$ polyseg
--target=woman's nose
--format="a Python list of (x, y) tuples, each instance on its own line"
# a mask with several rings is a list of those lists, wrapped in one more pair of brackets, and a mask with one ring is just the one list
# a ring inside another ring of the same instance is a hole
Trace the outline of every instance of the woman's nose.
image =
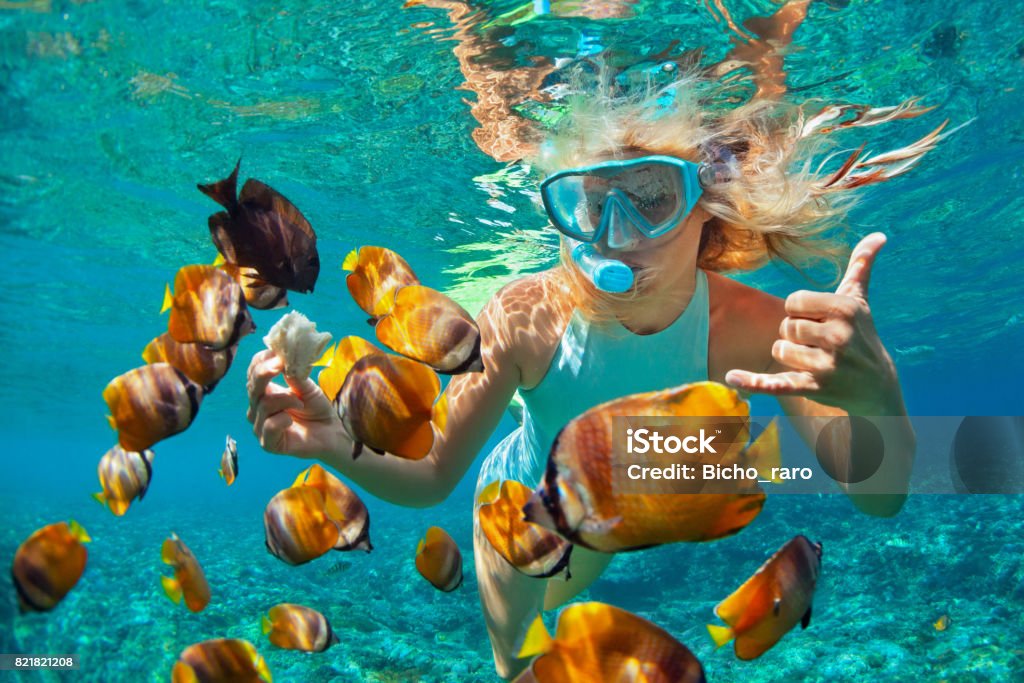
[(606, 214), (604, 218), (607, 223), (604, 237), (607, 248), (613, 250), (628, 250), (637, 247), (643, 238), (617, 200), (610, 198), (605, 207)]

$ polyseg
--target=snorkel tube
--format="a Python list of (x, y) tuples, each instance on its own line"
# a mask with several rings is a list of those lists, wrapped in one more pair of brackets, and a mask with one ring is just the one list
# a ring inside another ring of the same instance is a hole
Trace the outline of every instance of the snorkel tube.
[(591, 244), (578, 242), (570, 239), (569, 243), (573, 262), (598, 290), (609, 293), (620, 293), (628, 291), (633, 285), (634, 277), (632, 269), (621, 261), (603, 256)]

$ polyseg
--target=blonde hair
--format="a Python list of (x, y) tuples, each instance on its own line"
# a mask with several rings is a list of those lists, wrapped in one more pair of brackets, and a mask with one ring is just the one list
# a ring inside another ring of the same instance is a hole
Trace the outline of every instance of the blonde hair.
[[(884, 181), (908, 171), (946, 135), (939, 135), (947, 123), (906, 147), (872, 156), (863, 154), (863, 144), (829, 172), (836, 154), (825, 154), (834, 144), (828, 136), (837, 131), (915, 117), (930, 110), (911, 99), (895, 107), (872, 108), (862, 105), (832, 104), (810, 101), (798, 105), (776, 98), (752, 98), (736, 107), (737, 87), (710, 79), (694, 67), (666, 86), (655, 86), (649, 79), (646, 86), (624, 94), (609, 69), (599, 64), (596, 72), (579, 67), (572, 77), (567, 111), (531, 161), (542, 173), (579, 166), (634, 151), (725, 165), (732, 171), (728, 180), (706, 187), (699, 203), (712, 217), (703, 227), (697, 266), (710, 271), (743, 271), (755, 269), (771, 259), (780, 259), (798, 268), (813, 258), (829, 260), (838, 268), (844, 250), (835, 238), (856, 198), (852, 189)], [(643, 283), (625, 296), (600, 293), (577, 268), (563, 247), (561, 275), (582, 311), (594, 317), (605, 318), (613, 302), (642, 297)]]

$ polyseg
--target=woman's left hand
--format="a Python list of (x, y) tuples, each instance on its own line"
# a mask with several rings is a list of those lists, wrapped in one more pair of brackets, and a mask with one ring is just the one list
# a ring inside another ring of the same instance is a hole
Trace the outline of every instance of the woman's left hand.
[(779, 336), (772, 347), (772, 355), (782, 371), (771, 373), (757, 373), (735, 369), (726, 374), (726, 382), (733, 387), (753, 393), (800, 396), (859, 415), (897, 415), (904, 411), (894, 365), (877, 334), (868, 302), (868, 289), (872, 265), (887, 238), (881, 233), (872, 233), (861, 240), (853, 251), (846, 273), (835, 293), (796, 291), (785, 300), (786, 316), (780, 325)]

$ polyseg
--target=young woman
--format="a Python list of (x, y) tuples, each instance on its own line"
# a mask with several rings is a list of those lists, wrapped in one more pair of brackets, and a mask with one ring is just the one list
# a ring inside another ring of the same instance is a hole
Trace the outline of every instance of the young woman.
[[(886, 453), (872, 478), (844, 488), (858, 508), (875, 515), (895, 515), (905, 499), (915, 444), (894, 366), (875, 330), (867, 293), (872, 265), (886, 238), (878, 232), (859, 241), (835, 292), (798, 291), (782, 300), (731, 280), (719, 272), (752, 269), (773, 258), (792, 261), (803, 253), (831, 254), (821, 234), (841, 221), (850, 204), (849, 190), (902, 173), (937, 143), (939, 130), (903, 149), (868, 158), (855, 151), (827, 175), (806, 164), (831, 130), (923, 114), (911, 101), (897, 108), (827, 107), (811, 112), (777, 102), (754, 102), (731, 111), (708, 108), (706, 91), (698, 99), (695, 76), (640, 96), (625, 99), (612, 92), (577, 99), (562, 124), (541, 148), (537, 166), (551, 170), (541, 192), (552, 224), (564, 234), (562, 265), (512, 283), (496, 294), (479, 315), (485, 372), (455, 376), (448, 387), (449, 417), (427, 458), (413, 462), (390, 456), (351, 458), (353, 446), (329, 401), (313, 381), (273, 383), (283, 364), (270, 350), (255, 355), (249, 369), (250, 420), (263, 447), (270, 452), (323, 460), (378, 497), (406, 506), (430, 506), (445, 500), (478, 455), (518, 389), (525, 404), (523, 424), (486, 457), (478, 483), (512, 478), (532, 487), (538, 483), (555, 433), (570, 419), (604, 400), (710, 378), (745, 392), (775, 394), (786, 414), (831, 421), (831, 437), (817, 455), (846, 470), (878, 454), (853, 452), (849, 420), (834, 420), (847, 414), (876, 417)], [(473, 554), (498, 674), (509, 679), (526, 665), (515, 656), (523, 631), (540, 608), (552, 608), (584, 589), (604, 568), (611, 557), (576, 547), (571, 558), (571, 581), (528, 578), (506, 564), (477, 530)], [(621, 295), (600, 291), (569, 254), (582, 242), (592, 258), (628, 268), (635, 282)], [(808, 438), (815, 438), (813, 420), (800, 420)]]

